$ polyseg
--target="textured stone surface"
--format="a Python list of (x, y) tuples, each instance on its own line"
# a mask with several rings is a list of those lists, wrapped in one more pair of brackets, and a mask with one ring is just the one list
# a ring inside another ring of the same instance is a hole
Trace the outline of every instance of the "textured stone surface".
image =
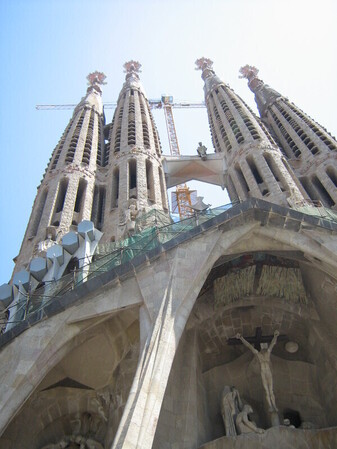
[(199, 449), (245, 449), (249, 447), (249, 449), (285, 449), (320, 449), (335, 448), (337, 445), (337, 428), (311, 430), (291, 429), (284, 427), (275, 428), (269, 429), (262, 435), (253, 434), (243, 435), (236, 437), (224, 437), (204, 445)]

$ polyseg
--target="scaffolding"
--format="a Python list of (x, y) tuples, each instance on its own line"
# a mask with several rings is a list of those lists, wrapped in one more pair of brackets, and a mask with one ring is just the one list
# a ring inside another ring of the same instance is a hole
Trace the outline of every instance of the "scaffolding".
[[(172, 207), (172, 213), (178, 212), (180, 219), (184, 219), (193, 215), (193, 211), (191, 208), (192, 204), (191, 197), (191, 193), (196, 191), (190, 190), (186, 183), (184, 184), (180, 184), (176, 186), (176, 191), (172, 193), (171, 199)], [(171, 156), (180, 156), (180, 151), (174, 122), (172, 106), (173, 102), (173, 96), (162, 96), (162, 102), (164, 111), (167, 130)]]

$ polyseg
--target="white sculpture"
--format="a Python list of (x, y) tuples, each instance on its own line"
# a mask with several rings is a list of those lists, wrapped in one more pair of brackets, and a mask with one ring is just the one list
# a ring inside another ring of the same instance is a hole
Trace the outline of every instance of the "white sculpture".
[(277, 412), (278, 410), (276, 406), (274, 393), (273, 392), (273, 379), (271, 369), (271, 365), (270, 358), (272, 350), (276, 344), (279, 333), (278, 331), (274, 331), (274, 336), (268, 348), (268, 343), (261, 343), (261, 351), (259, 351), (252, 346), (247, 340), (238, 333), (236, 336), (236, 338), (241, 340), (244, 345), (251, 350), (258, 360), (260, 365), (260, 369), (262, 381), (263, 386), (265, 391), (267, 403), (268, 403), (270, 412)]
[(235, 425), (235, 421), (237, 416), (242, 408), (242, 404), (238, 390), (233, 387), (225, 386), (222, 394), (221, 403), (221, 411), (225, 427), (226, 436), (233, 436), (237, 435)]
[(255, 423), (255, 422), (249, 420), (248, 414), (253, 413), (253, 410), (251, 406), (247, 404), (245, 405), (244, 405), (242, 410), (238, 415), (236, 421), (236, 427), (239, 435), (242, 434), (250, 433), (254, 432), (259, 434), (264, 433), (264, 429), (258, 428)]

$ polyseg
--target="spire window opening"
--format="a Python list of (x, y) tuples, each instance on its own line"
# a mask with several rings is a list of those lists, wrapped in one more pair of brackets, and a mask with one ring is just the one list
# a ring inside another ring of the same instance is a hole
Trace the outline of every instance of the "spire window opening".
[(165, 187), (163, 172), (161, 168), (159, 166), (158, 168), (161, 192), (162, 204), (163, 209), (168, 210), (167, 193)]
[(236, 175), (242, 189), (246, 197), (250, 196), (249, 195), (249, 192), (250, 190), (247, 182), (244, 176), (240, 166), (237, 163), (234, 168), (235, 170)]
[(100, 187), (99, 190), (99, 203), (98, 208), (97, 225), (97, 229), (101, 230), (103, 226), (104, 219), (105, 201), (105, 189), (104, 187)]
[(136, 131), (135, 114), (134, 93), (132, 89), (130, 92), (129, 102), (128, 119), (128, 145), (135, 145), (136, 143)]
[(237, 111), (241, 117), (244, 123), (254, 140), (259, 140), (260, 136), (256, 128), (251, 120), (240, 103), (239, 102), (239, 101), (234, 98), (232, 93), (228, 94), (230, 100)]
[(62, 211), (63, 209), (66, 195), (69, 181), (68, 179), (64, 179), (59, 183), (59, 187), (57, 199), (55, 209), (55, 213), (58, 213)]
[(213, 120), (211, 113), (209, 111), (208, 115), (210, 127), (211, 134), (213, 145), (215, 149), (215, 152), (220, 152), (222, 151), (217, 137)]
[[(292, 127), (297, 134), (313, 155), (319, 154), (320, 152), (319, 148), (313, 143), (309, 136), (305, 133), (303, 129), (301, 129), (300, 124), (295, 121), (285, 110), (278, 102), (275, 107), (280, 111), (283, 116), (288, 122)], [(296, 113), (296, 109), (295, 111), (291, 106), (291, 110)], [(302, 117), (299, 118), (302, 118), (304, 117), (301, 113)]]
[(80, 179), (79, 181), (76, 198), (74, 209), (74, 213), (81, 215), (79, 216), (77, 222), (81, 221), (80, 220), (83, 209), (84, 198), (87, 185), (87, 181), (83, 179)]
[(327, 168), (326, 172), (327, 176), (328, 176), (335, 186), (336, 188), (337, 186), (337, 179), (336, 170), (332, 167), (331, 166)]
[(155, 196), (154, 181), (153, 170), (153, 166), (152, 162), (147, 159), (146, 162), (146, 173), (147, 191), (147, 195), (148, 199), (151, 203), (155, 202)]
[(138, 96), (139, 100), (140, 108), (142, 123), (143, 140), (143, 144), (145, 148), (150, 148), (150, 138), (148, 125), (147, 120), (147, 118), (144, 105), (144, 100), (141, 95), (138, 91)]
[(269, 154), (264, 152), (263, 156), (274, 178), (278, 184), (282, 192), (287, 191), (287, 185), (281, 172), (276, 162), (273, 157)]
[(268, 195), (269, 191), (265, 186), (265, 184), (260, 172), (257, 167), (254, 160), (251, 156), (246, 157), (246, 161), (253, 175), (255, 180), (259, 187), (262, 195), (263, 196)]
[(327, 145), (330, 150), (336, 150), (337, 148), (336, 144), (325, 135), (321, 132), (320, 127), (326, 132), (325, 128), (321, 127), (321, 125), (316, 124), (316, 122), (309, 117), (304, 114), (303, 111), (300, 110), (292, 104), (288, 103), (288, 107), (302, 120), (306, 123), (317, 136)]
[(320, 196), (320, 198), (324, 205), (328, 207), (332, 207), (336, 204), (335, 203), (326, 189), (319, 179), (315, 174), (313, 177), (312, 175), (312, 182), (318, 192)]
[(129, 199), (133, 198), (137, 199), (137, 164), (135, 159), (131, 159), (128, 163), (129, 186)]
[(101, 186), (96, 186), (94, 190), (94, 193), (92, 209), (91, 219), (98, 230), (102, 230), (103, 225), (104, 221), (105, 203), (106, 199), (106, 194), (105, 187)]
[(90, 115), (89, 123), (87, 133), (82, 159), (82, 163), (89, 165), (91, 152), (93, 136), (94, 128), (94, 123), (95, 113), (93, 109), (92, 108)]
[(60, 146), (57, 151), (52, 164), (51, 166), (51, 170), (52, 170), (56, 169), (61, 152), (62, 148), (61, 146)]
[(150, 141), (148, 127), (146, 122), (144, 120), (142, 123), (143, 137), (143, 141), (145, 149), (146, 148), (150, 148)]
[(40, 201), (39, 201), (37, 210), (36, 210), (34, 214), (34, 218), (31, 230), (30, 237), (35, 237), (37, 233), (39, 226), (43, 213), (45, 206), (48, 193), (48, 189), (45, 189), (41, 195)]
[(102, 128), (103, 124), (101, 119), (99, 117), (98, 122), (98, 134), (97, 151), (97, 155), (96, 159), (97, 165), (102, 166), (103, 166), (104, 160), (102, 149), (105, 151), (104, 141), (102, 139)]
[(119, 167), (117, 167), (113, 170), (112, 181), (112, 191), (111, 204), (111, 208), (114, 209), (118, 207), (119, 191)]
[[(295, 158), (299, 158), (301, 156), (301, 152), (300, 150), (295, 143), (281, 123), (274, 112), (272, 110), (271, 115), (273, 120), (272, 125), (272, 126), (276, 133), (278, 129), (279, 130), (283, 138), (286, 142), (287, 145), (283, 145), (286, 150), (288, 146), (293, 154), (288, 154), (288, 157), (295, 156)], [(274, 123), (276, 126), (276, 130), (273, 125)]]
[(66, 163), (72, 163), (74, 158), (75, 153), (79, 137), (82, 127), (86, 110), (83, 110), (76, 125), (75, 130), (72, 137), (66, 157)]
[(68, 187), (69, 181), (66, 177), (60, 181), (58, 188), (57, 198), (55, 203), (53, 216), (52, 223), (53, 226), (59, 226), (61, 217), (60, 217), (63, 210), (67, 191)]
[(124, 103), (123, 103), (119, 111), (118, 115), (116, 131), (115, 135), (114, 152), (118, 152), (120, 151), (121, 141), (121, 132), (123, 115), (124, 107)]
[(300, 177), (299, 180), (304, 189), (308, 196), (310, 200), (316, 202), (320, 200), (320, 198), (313, 186), (310, 180), (306, 177)]

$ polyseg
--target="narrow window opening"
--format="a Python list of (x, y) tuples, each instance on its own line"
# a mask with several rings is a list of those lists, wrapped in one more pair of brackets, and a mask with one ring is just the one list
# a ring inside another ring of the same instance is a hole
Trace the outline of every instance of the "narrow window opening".
[(119, 168), (117, 167), (113, 170), (112, 185), (112, 198), (111, 207), (112, 209), (118, 207), (119, 189)]
[(150, 202), (154, 202), (155, 201), (154, 188), (153, 169), (153, 164), (148, 160), (146, 160), (146, 171), (147, 191), (148, 199)]
[(85, 189), (86, 189), (87, 182), (85, 180), (81, 179), (80, 180), (78, 186), (77, 194), (74, 208), (74, 212), (78, 213), (81, 212), (84, 196)]
[(129, 162), (129, 198), (137, 198), (137, 167), (136, 160), (132, 158)]
[(99, 192), (99, 201), (98, 208), (97, 225), (97, 229), (101, 230), (103, 226), (104, 220), (105, 199), (105, 189), (104, 187), (100, 187)]
[(105, 188), (101, 186), (96, 186), (94, 191), (94, 195), (93, 199), (91, 219), (97, 229), (101, 230), (104, 222), (104, 215), (105, 207), (106, 193)]
[(317, 194), (310, 181), (307, 177), (303, 177), (299, 179), (302, 185), (309, 197), (312, 201), (319, 201), (319, 197)]
[(240, 183), (242, 189), (246, 196), (248, 196), (249, 188), (245, 178), (239, 165), (237, 165), (239, 164), (235, 165), (235, 171), (238, 179)]
[(262, 184), (264, 181), (259, 172), (256, 166), (255, 162), (252, 157), (247, 157), (246, 159), (247, 163), (249, 166), (257, 184)]
[(330, 207), (334, 206), (336, 204), (335, 203), (331, 197), (328, 192), (323, 185), (316, 175), (315, 174), (312, 178), (312, 182), (313, 184), (316, 188), (320, 195), (322, 201), (325, 206)]
[(287, 185), (281, 172), (275, 161), (271, 155), (267, 153), (266, 152), (263, 156), (269, 168), (280, 188), (283, 192), (287, 190)]
[(328, 167), (326, 171), (327, 176), (328, 176), (335, 186), (337, 187), (337, 177), (336, 172), (333, 167)]
[(62, 211), (63, 210), (66, 194), (69, 180), (68, 179), (64, 179), (60, 182), (59, 187), (58, 196), (57, 198), (55, 212), (58, 213)]

